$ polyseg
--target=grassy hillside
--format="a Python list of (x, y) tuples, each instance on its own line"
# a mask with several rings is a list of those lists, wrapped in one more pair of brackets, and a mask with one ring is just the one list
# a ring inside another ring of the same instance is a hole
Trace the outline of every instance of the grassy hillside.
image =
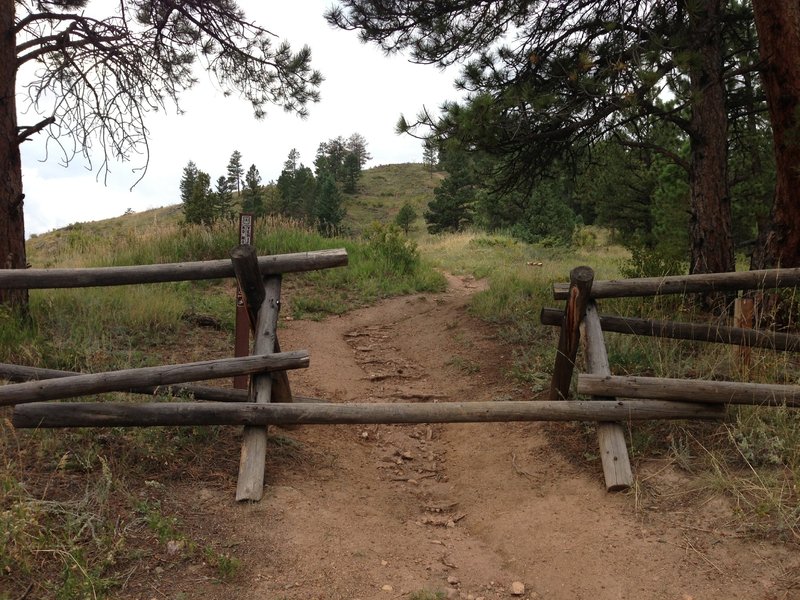
[[(408, 201), (419, 216), (413, 230), (418, 233), (424, 231), (423, 213), (433, 195), (433, 191), (445, 175), (440, 172), (431, 172), (421, 164), (415, 163), (377, 166), (364, 171), (356, 194), (344, 195), (344, 205), (347, 212), (344, 222), (345, 229), (356, 235), (364, 234), (372, 222), (391, 223), (402, 206)], [(168, 229), (178, 224), (183, 219), (182, 206), (177, 204), (99, 221), (72, 224), (44, 234), (32, 236), (27, 244), (28, 260), (33, 267), (44, 268), (59, 266), (78, 266), (81, 259), (76, 258), (88, 249), (104, 245), (117, 238), (136, 239), (153, 231)]]
[(385, 165), (365, 170), (359, 183), (359, 189), (357, 194), (346, 196), (345, 205), (347, 212), (345, 219), (345, 226), (359, 233), (374, 220), (384, 223), (392, 222), (402, 206), (407, 202), (413, 207), (418, 216), (415, 230), (420, 231), (424, 229), (423, 213), (427, 207), (428, 202), (433, 198), (433, 191), (445, 176), (442, 172), (430, 172), (424, 165), (415, 163)]

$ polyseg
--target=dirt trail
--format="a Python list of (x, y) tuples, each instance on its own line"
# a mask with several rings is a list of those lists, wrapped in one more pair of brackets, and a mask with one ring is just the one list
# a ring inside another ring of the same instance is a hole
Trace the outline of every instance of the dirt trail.
[[(645, 480), (648, 495), (604, 493), (601, 474), (571, 462), (550, 443), (553, 424), (478, 424), (419, 426), (309, 426), (274, 430), (263, 502), (249, 505), (235, 505), (232, 490), (212, 487), (184, 491), (196, 501), (199, 514), (214, 515), (207, 528), (225, 538), (245, 564), (236, 584), (175, 583), (192, 598), (373, 600), (409, 597), (420, 590), (445, 592), (448, 598), (636, 599), (799, 598), (800, 559), (785, 548), (744, 538), (735, 531), (730, 508), (721, 498), (683, 495), (684, 476), (669, 464), (655, 461), (638, 474)], [(490, 328), (467, 315), (466, 304), (482, 283), (450, 276), (447, 293), (399, 298), (321, 322), (286, 321), (280, 333), (283, 349), (309, 348), (312, 368), (290, 374), (294, 392), (337, 401), (470, 401), (522, 397), (504, 375), (510, 360)], [(513, 582), (524, 583), (524, 595), (511, 596)]]

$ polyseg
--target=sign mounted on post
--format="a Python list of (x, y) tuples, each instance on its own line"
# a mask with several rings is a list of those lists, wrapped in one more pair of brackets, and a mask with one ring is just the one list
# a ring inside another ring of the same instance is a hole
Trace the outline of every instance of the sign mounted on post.
[[(235, 340), (234, 357), (241, 357), (249, 355), (249, 340), (250, 324), (242, 292), (237, 284), (236, 305)], [(239, 243), (242, 245), (252, 245), (253, 231), (254, 215), (250, 213), (240, 213), (239, 218)], [(248, 385), (248, 376), (235, 376), (233, 382), (234, 388), (241, 389), (247, 389)]]

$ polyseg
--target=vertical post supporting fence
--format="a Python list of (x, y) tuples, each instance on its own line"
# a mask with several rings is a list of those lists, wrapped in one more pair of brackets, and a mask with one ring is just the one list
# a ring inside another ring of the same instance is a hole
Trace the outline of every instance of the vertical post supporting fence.
[(564, 318), (562, 323), (549, 396), (550, 400), (560, 400), (568, 398), (570, 385), (575, 363), (580, 337), (580, 326), (589, 298), (594, 278), (594, 271), (589, 266), (580, 266), (573, 269), (570, 273), (570, 283)]
[[(628, 454), (624, 428), (620, 423), (612, 422), (598, 422), (597, 429), (600, 454), (607, 491), (619, 491), (628, 489), (633, 483), (633, 477)], [(585, 356), (588, 373), (605, 377), (611, 374), (604, 338), (595, 301), (590, 301), (586, 308), (586, 313), (583, 325), (585, 342)], [(593, 396), (593, 400), (612, 400), (615, 398)]]
[[(235, 272), (241, 289), (246, 299), (246, 309), (251, 316), (255, 316), (255, 324), (253, 352), (260, 354), (274, 353), (276, 349), (278, 316), (280, 305), (281, 275), (271, 275), (262, 281), (258, 268), (255, 252), (250, 246), (238, 246), (231, 254)], [(263, 495), (264, 471), (266, 459), (267, 428), (263, 426), (246, 426), (244, 430), (236, 495), (236, 501), (259, 501)], [(270, 374), (252, 376), (250, 387), (250, 402), (261, 404), (272, 402), (273, 379)], [(257, 313), (253, 314), (256, 302), (260, 302)]]

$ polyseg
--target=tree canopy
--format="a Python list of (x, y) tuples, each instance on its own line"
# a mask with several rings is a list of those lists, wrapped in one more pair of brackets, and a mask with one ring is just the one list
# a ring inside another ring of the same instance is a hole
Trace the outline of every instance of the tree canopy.
[[(726, 271), (734, 268), (728, 163), (729, 123), (765, 110), (758, 88), (751, 84), (758, 65), (751, 4), (733, 0), (644, 0), (551, 0), (517, 1), (445, 0), (437, 3), (379, 0), (341, 0), (326, 16), (335, 26), (359, 31), (363, 40), (374, 42), (387, 52), (407, 51), (415, 61), (443, 65), (466, 61), (456, 85), (467, 94), (463, 103), (447, 102), (440, 117), (423, 112), (414, 123), (402, 119), (399, 128), (408, 131), (419, 125), (428, 126), (430, 135), (457, 142), (465, 148), (495, 156), (490, 176), (497, 190), (530, 189), (549, 177), (552, 166), (579, 165), (591, 148), (611, 140), (630, 148), (652, 144), (640, 134), (656, 119), (678, 128), (690, 145), (685, 156), (651, 145), (688, 174), (690, 199), (689, 206), (690, 272)], [(668, 91), (672, 101), (663, 100)]]
[[(111, 159), (128, 160), (141, 152), (146, 169), (148, 134), (144, 119), (148, 112), (179, 106), (180, 94), (197, 82), (197, 71), (205, 70), (223, 91), (248, 100), (257, 118), (263, 117), (271, 103), (304, 117), (310, 104), (319, 100), (320, 73), (311, 68), (309, 47), (294, 51), (287, 42), (276, 43), (274, 34), (249, 20), (234, 0), (117, 0), (115, 14), (108, 14), (88, 0), (11, 0), (0, 3), (0, 167), (8, 176), (0, 188), (0, 254), (5, 268), (25, 267), (23, 201), (19, 144), (42, 131), (48, 136), (48, 145), (57, 148), (64, 163), (81, 155), (103, 171)], [(24, 305), (27, 296), (0, 290), (0, 301), (12, 300)], [(17, 126), (17, 113), (32, 122)], [(17, 90), (17, 73), (21, 74)]]

